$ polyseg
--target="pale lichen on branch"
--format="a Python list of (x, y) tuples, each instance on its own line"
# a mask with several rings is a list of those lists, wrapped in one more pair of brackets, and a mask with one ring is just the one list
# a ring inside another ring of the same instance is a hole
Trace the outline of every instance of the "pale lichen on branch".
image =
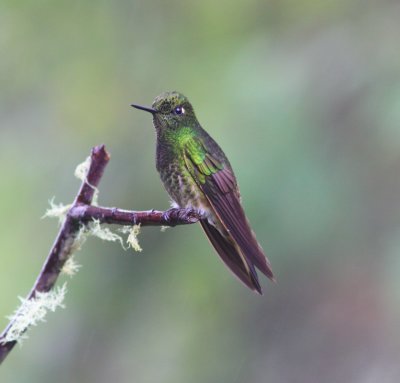
[(2, 343), (15, 342), (21, 343), (26, 337), (26, 329), (32, 326), (36, 326), (40, 322), (44, 322), (47, 312), (50, 311), (54, 312), (58, 307), (64, 308), (65, 307), (63, 303), (66, 292), (66, 282), (61, 287), (55, 288), (48, 292), (38, 292), (34, 298), (30, 299), (19, 297), (21, 304), (14, 314), (8, 317), (12, 324), (6, 334), (1, 340)]

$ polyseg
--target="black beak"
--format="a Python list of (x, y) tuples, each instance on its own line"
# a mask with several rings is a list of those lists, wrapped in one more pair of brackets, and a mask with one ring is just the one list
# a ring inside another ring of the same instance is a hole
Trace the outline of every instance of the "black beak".
[(151, 113), (154, 114), (158, 112), (157, 110), (152, 108), (139, 105), (135, 104), (131, 104), (131, 106), (137, 109), (146, 111)]

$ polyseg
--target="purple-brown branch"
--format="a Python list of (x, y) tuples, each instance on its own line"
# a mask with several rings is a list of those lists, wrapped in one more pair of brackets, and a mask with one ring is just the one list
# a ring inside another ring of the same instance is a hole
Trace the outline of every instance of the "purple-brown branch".
[[(110, 157), (104, 146), (93, 147), (90, 157), (91, 161), (87, 174), (59, 232), (39, 275), (28, 296), (28, 300), (35, 299), (37, 292), (47, 292), (52, 289), (65, 263), (72, 254), (76, 236), (82, 226), (87, 224), (94, 219), (107, 224), (154, 226), (172, 226), (196, 223), (201, 218), (195, 211), (184, 209), (171, 209), (163, 212), (154, 210), (146, 211), (130, 211), (113, 208), (91, 206), (94, 195)], [(16, 341), (4, 341), (15, 321), (13, 318), (0, 336), (0, 365), (16, 344)]]
[(158, 211), (154, 210), (144, 211), (130, 211), (114, 208), (110, 208), (87, 205), (77, 204), (69, 210), (68, 216), (82, 223), (87, 223), (88, 221), (97, 220), (101, 223), (109, 224), (130, 225), (153, 226), (172, 226), (196, 223), (200, 217), (195, 211), (187, 209), (181, 209), (173, 208), (166, 211)]

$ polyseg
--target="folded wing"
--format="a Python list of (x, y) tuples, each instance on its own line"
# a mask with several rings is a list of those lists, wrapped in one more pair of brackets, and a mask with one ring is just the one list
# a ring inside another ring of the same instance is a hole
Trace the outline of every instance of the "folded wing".
[[(229, 163), (216, 143), (212, 141), (213, 149), (217, 149), (217, 155), (213, 155), (201, 140), (194, 138), (186, 145), (185, 160), (187, 168), (206, 197), (226, 231), (225, 232), (229, 237), (224, 244), (215, 232), (215, 230), (223, 239), (224, 237), (217, 229), (208, 223), (202, 225), (207, 235), (221, 257), (227, 265), (247, 286), (260, 292), (255, 266), (269, 278), (274, 279), (270, 264), (261, 247), (258, 243), (246, 217), (240, 201), (240, 196), (235, 177)], [(247, 273), (246, 279), (241, 273)], [(208, 137), (208, 144), (210, 144), (211, 137)]]

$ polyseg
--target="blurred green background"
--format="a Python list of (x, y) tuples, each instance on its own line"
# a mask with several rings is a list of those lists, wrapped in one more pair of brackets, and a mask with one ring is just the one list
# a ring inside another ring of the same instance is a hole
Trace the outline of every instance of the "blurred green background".
[(180, 1), (0, 1), (0, 7), (0, 234), (0, 325), (2, 329), (18, 303), (17, 297), (28, 294), (58, 230), (57, 221), (40, 219), (54, 195), (56, 202), (70, 203), (80, 185), (72, 173), (94, 145), (104, 142), (113, 156), (100, 186), (100, 204), (130, 209), (167, 209), (169, 204), (154, 165), (155, 138), (150, 116), (130, 108), (130, 102), (150, 104), (155, 96), (165, 90), (180, 90), (193, 102), (200, 122), (226, 151), (237, 174), (246, 211), (275, 271), (277, 285), (263, 280), (264, 296), (260, 297), (245, 289), (220, 262), (198, 225), (171, 229), (162, 234), (158, 228), (144, 228), (140, 237), (143, 253), (124, 252), (119, 245), (90, 238), (76, 258), (83, 268), (68, 284), (66, 307), (48, 315), (46, 323), (32, 329), (22, 348), (16, 347), (0, 369), (0, 382), (150, 382), (297, 382), (399, 382), (400, 372), (400, 23), (399, 1), (309, 1), (266, 1), (252, 0), (184, 2)]

